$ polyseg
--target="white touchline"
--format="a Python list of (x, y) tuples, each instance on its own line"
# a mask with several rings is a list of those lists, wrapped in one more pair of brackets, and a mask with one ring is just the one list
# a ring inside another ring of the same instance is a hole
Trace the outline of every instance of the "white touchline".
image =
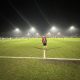
[(45, 58), (48, 59), (56, 60), (60, 60), (71, 61), (80, 61), (80, 59), (72, 58)]
[(24, 58), (29, 59), (42, 59), (42, 57), (21, 57), (9, 56), (0, 56), (0, 58), (11, 58), (20, 59), (18, 58), (22, 59), (26, 59)]
[(45, 51), (44, 49), (43, 57), (46, 58)]
[(7, 59), (5, 58), (16, 59), (39, 59), (52, 60), (59, 60), (72, 61), (80, 61), (80, 59), (72, 58), (52, 58), (40, 57), (19, 57), (7, 56), (0, 56), (0, 58), (4, 58)]

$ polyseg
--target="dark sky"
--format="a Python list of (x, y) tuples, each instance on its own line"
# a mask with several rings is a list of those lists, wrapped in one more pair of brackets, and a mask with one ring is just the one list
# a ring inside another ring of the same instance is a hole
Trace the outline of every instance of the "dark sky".
[(77, 27), (80, 31), (79, 25), (80, 27), (80, 2), (77, 0), (1, 0), (0, 3), (0, 34), (2, 33), (6, 33), (12, 30), (16, 27), (18, 27), (23, 31), (30, 28), (30, 26), (35, 26), (37, 30), (38, 29), (41, 33), (44, 33), (54, 25), (59, 27), (60, 28), (64, 30), (64, 29), (68, 29), (69, 27), (69, 26), (73, 25)]

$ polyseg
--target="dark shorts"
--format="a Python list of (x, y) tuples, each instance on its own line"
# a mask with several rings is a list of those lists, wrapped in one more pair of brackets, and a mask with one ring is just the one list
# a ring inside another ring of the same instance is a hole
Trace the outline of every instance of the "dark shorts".
[(46, 46), (47, 44), (48, 43), (43, 43), (43, 46)]

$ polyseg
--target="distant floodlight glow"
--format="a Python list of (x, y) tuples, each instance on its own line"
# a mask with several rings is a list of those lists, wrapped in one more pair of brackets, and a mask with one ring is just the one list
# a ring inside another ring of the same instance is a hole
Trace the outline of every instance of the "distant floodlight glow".
[(70, 29), (71, 30), (75, 29), (75, 27), (73, 26), (71, 26)]
[(52, 26), (51, 30), (52, 32), (56, 32), (57, 30), (58, 29), (54, 26)]
[(40, 33), (36, 33), (37, 37), (39, 34)]
[(15, 29), (16, 32), (20, 32), (20, 29), (18, 28)]
[(18, 32), (20, 32), (20, 30), (21, 29), (17, 28), (13, 31)]
[(60, 35), (62, 33), (58, 32), (57, 35)]
[(31, 30), (31, 32), (35, 32), (36, 31), (34, 27), (32, 27)]
[(50, 31), (49, 33), (48, 31), (47, 35), (51, 35)]
[(52, 30), (55, 30), (56, 28), (57, 27), (52, 27)]
[(27, 35), (29, 36), (30, 35), (29, 31)]

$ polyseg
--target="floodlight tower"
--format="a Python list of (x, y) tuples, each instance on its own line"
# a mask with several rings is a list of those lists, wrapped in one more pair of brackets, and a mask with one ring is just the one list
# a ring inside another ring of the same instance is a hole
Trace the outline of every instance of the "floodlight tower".
[(52, 26), (51, 30), (54, 31), (56, 30), (56, 27), (54, 26)]
[(36, 31), (34, 27), (32, 27), (31, 30), (32, 34), (33, 33)]
[(34, 34), (36, 31), (37, 30), (33, 27), (31, 27), (30, 31), (32, 34), (33, 37), (34, 35)]
[(16, 27), (15, 32), (20, 32), (20, 30), (21, 29), (17, 28)]
[(58, 29), (54, 26), (52, 26), (51, 31), (53, 35), (54, 35), (54, 34), (57, 30)]
[(15, 28), (14, 33), (16, 36), (17, 37), (19, 37), (20, 32), (21, 33), (19, 28)]
[(75, 28), (76, 27), (72, 26), (69, 28), (69, 30), (71, 33), (72, 36), (73, 34), (73, 30), (74, 32)]

